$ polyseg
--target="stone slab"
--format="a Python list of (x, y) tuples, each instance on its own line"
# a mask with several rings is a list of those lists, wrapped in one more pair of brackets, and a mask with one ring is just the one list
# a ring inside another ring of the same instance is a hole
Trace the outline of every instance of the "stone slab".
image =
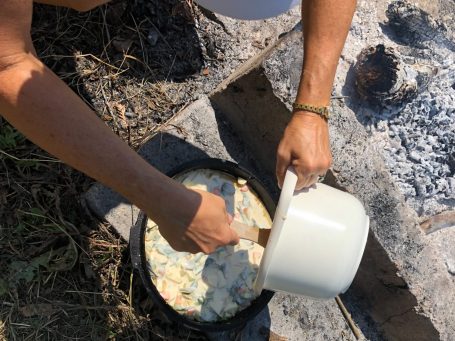
[(129, 202), (121, 195), (107, 187), (99, 183), (95, 183), (84, 195), (84, 198), (88, 206), (95, 215), (105, 221), (109, 222), (115, 229), (120, 236), (125, 240), (129, 241), (130, 230), (137, 220), (140, 210)]

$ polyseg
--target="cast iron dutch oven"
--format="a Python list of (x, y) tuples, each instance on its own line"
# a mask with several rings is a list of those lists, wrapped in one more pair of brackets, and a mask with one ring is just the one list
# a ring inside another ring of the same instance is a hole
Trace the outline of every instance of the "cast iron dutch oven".
[[(150, 276), (147, 266), (144, 240), (147, 218), (143, 212), (141, 212), (136, 223), (131, 230), (130, 237), (130, 249), (132, 262), (134, 267), (139, 273), (148, 294), (154, 302), (167, 317), (170, 320), (188, 328), (204, 332), (215, 332), (239, 329), (243, 328), (245, 324), (265, 308), (273, 296), (273, 292), (266, 290), (262, 291), (261, 295), (253, 301), (250, 306), (238, 313), (230, 319), (218, 322), (201, 322), (190, 319), (180, 314), (165, 302), (154, 285)], [(219, 159), (203, 159), (184, 164), (166, 175), (173, 177), (186, 172), (199, 169), (210, 169), (224, 172), (235, 177), (240, 177), (246, 179), (249, 185), (257, 194), (262, 201), (271, 217), (273, 217), (276, 206), (268, 193), (264, 187), (251, 173), (234, 163)]]

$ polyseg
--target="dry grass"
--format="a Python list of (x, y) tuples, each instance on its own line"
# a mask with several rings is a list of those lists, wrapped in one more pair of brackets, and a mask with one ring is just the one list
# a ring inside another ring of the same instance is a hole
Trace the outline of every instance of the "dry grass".
[[(139, 281), (131, 271), (127, 246), (107, 225), (94, 219), (86, 208), (81, 196), (90, 185), (91, 180), (55, 159), (31, 143), (0, 118), (0, 340), (104, 340), (108, 339), (157, 340), (196, 340), (204, 337), (163, 322), (143, 291)], [(43, 6), (35, 7), (33, 37), (38, 54), (44, 62), (77, 92), (114, 131), (136, 148), (171, 117), (192, 95), (191, 77), (199, 72), (202, 65), (198, 40), (193, 27), (186, 2), (170, 1), (121, 1), (84, 14)]]
[(133, 146), (138, 147), (146, 136), (156, 131), (159, 126), (171, 117), (191, 98), (196, 86), (192, 80), (198, 77), (203, 63), (200, 44), (193, 20), (189, 15), (192, 10), (186, 3), (178, 0), (166, 1), (117, 1), (88, 13), (78, 13), (67, 9), (36, 6), (34, 15), (33, 38), (39, 56), (49, 67), (72, 87), (99, 116), (111, 126), (113, 130)]
[(104, 224), (97, 222), (85, 208), (81, 195), (90, 183), (90, 179), (53, 159), (26, 140), (2, 120), (0, 127), (0, 196), (1, 203), (0, 266), (2, 272), (0, 279), (0, 339), (11, 340), (89, 340), (124, 339), (142, 340), (155, 339), (197, 339), (198, 335), (191, 336), (188, 331), (180, 331), (162, 321), (144, 293), (139, 280), (134, 277), (130, 265), (127, 245)]

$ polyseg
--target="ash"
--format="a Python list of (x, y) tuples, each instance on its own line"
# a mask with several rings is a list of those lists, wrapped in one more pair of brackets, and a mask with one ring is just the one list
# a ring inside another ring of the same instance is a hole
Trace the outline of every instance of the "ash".
[(410, 205), (421, 216), (429, 216), (455, 207), (455, 52), (455, 47), (453, 31), (455, 27), (453, 17), (444, 22), (432, 19), (428, 14), (404, 1), (398, 1), (391, 4), (387, 10), (389, 37), (396, 42), (403, 59), (417, 70), (417, 82), (422, 85), (415, 97), (400, 107), (388, 107), (376, 113), (373, 129), (375, 135), (382, 137), (383, 153), (391, 174)]
[[(415, 5), (404, 1), (392, 1), (385, 9), (367, 0), (359, 0), (358, 8), (338, 67), (334, 85), (333, 98), (344, 97), (342, 101), (355, 113), (358, 119), (372, 135), (372, 140), (384, 158), (392, 177), (408, 203), (421, 216), (430, 216), (455, 207), (455, 37), (455, 2), (441, 0), (436, 19)], [(392, 86), (397, 91), (373, 91), (381, 104), (367, 102), (359, 93), (354, 74), (358, 59), (363, 50), (382, 45), (389, 51), (390, 46), (397, 55), (392, 61), (399, 61), (399, 78), (402, 83), (417, 86), (408, 94), (399, 93), (410, 87)], [(300, 68), (303, 52), (300, 42), (295, 42), (290, 45), (277, 49), (265, 63), (264, 69), (274, 88), (274, 92), (290, 109), (292, 100), (296, 95), (300, 77)], [(279, 60), (289, 60), (284, 66)], [(288, 75), (288, 80), (283, 82), (283, 75)]]
[[(426, 92), (421, 94), (413, 101), (405, 106), (400, 112), (390, 119), (384, 121), (386, 124), (385, 128), (390, 138), (389, 146), (384, 147), (384, 154), (392, 175), (411, 206), (421, 215), (431, 215), (435, 213), (455, 206), (455, 91), (452, 87), (450, 81), (454, 81), (455, 75), (455, 68), (452, 68), (433, 81)], [(378, 124), (379, 129), (383, 124)]]

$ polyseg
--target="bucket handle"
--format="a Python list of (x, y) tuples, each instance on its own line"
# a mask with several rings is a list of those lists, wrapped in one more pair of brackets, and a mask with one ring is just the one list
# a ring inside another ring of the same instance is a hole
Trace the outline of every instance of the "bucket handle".
[(297, 184), (298, 178), (298, 176), (294, 168), (295, 167), (290, 166), (287, 170), (285, 176), (285, 177), (282, 188), (282, 193), (286, 195), (287, 196), (291, 196), (294, 192)]

